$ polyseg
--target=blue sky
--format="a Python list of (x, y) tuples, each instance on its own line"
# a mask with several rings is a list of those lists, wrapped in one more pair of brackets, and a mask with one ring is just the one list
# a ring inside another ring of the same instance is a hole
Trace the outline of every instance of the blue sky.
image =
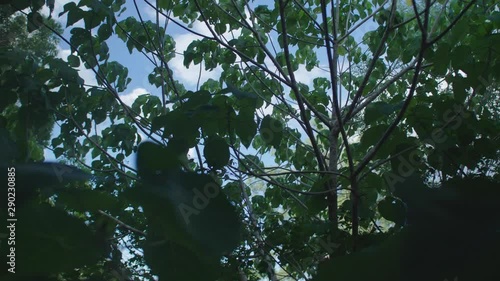
[[(129, 76), (132, 80), (125, 92), (120, 94), (123, 101), (130, 106), (139, 95), (146, 94), (159, 95), (159, 89), (149, 84), (147, 77), (154, 67), (143, 55), (135, 50), (130, 54), (124, 42), (114, 35), (107, 41), (110, 51), (110, 61), (115, 60), (128, 68)], [(191, 65), (187, 70), (183, 64), (183, 55), (178, 55), (169, 62), (169, 66), (173, 71), (174, 77), (189, 90), (196, 90), (197, 81), (200, 70), (200, 65)], [(312, 88), (313, 79), (319, 77), (329, 78), (329, 73), (323, 69), (328, 69), (326, 62), (326, 54), (323, 48), (317, 55), (322, 69), (315, 68), (309, 72), (302, 65), (295, 74), (298, 81), (308, 85)], [(166, 32), (175, 39), (176, 45), (176, 52), (182, 54), (189, 44), (194, 40), (199, 39), (199, 37), (188, 32), (170, 22)], [(155, 21), (155, 10), (148, 5), (142, 0), (136, 0), (143, 19)], [(63, 6), (70, 1), (66, 0), (56, 0), (53, 18), (59, 21), (65, 28), (67, 15), (58, 18), (59, 13), (63, 11)], [(94, 72), (84, 68), (82, 63), (79, 69), (80, 75), (88, 85), (97, 85)], [(118, 19), (119, 21), (131, 16), (138, 18), (137, 11), (132, 1), (126, 1), (125, 5), (127, 9)], [(210, 78), (218, 80), (221, 69), (208, 72), (202, 68), (200, 84)], [(375, 25), (370, 20), (353, 34), (357, 40), (362, 37), (365, 32), (374, 29)], [(59, 57), (65, 60), (70, 53), (70, 48), (64, 41), (59, 44)], [(211, 35), (204, 23), (195, 23), (192, 28), (199, 33)], [(267, 165), (274, 166), (273, 156), (269, 154), (261, 158)], [(51, 151), (45, 150), (46, 161), (56, 161)], [(260, 0), (251, 5), (267, 4), (274, 5), (274, 1)], [(133, 158), (129, 157), (125, 161), (127, 165), (135, 166)], [(70, 39), (70, 26), (63, 34), (65, 38)], [(101, 130), (111, 124), (107, 121), (97, 127)], [(264, 109), (264, 114), (271, 114), (272, 106)], [(290, 122), (288, 126), (300, 129), (296, 122)], [(52, 136), (57, 136), (60, 129), (56, 126)], [(243, 152), (256, 153), (253, 149), (247, 150), (243, 149)], [(83, 27), (83, 22), (78, 22), (74, 26)], [(44, 6), (43, 13), (48, 15), (48, 9)], [(88, 155), (85, 162), (89, 163), (92, 161)], [(265, 61), (270, 67), (270, 59)], [(193, 157), (193, 151), (189, 152)], [(237, 30), (236, 36), (239, 34)]]
[[(130, 106), (139, 95), (150, 94), (159, 96), (159, 89), (149, 84), (147, 77), (154, 67), (151, 63), (143, 54), (135, 50), (130, 54), (124, 42), (114, 35), (107, 41), (110, 51), (110, 61), (115, 60), (128, 68), (129, 76), (132, 80), (128, 87), (119, 97)], [(178, 55), (169, 62), (169, 66), (173, 71), (174, 77), (189, 90), (195, 90), (200, 72), (200, 65), (192, 65), (188, 68), (183, 66), (183, 55)], [(312, 80), (317, 77), (329, 77), (329, 73), (322, 69), (327, 69), (326, 56), (324, 49), (317, 53), (321, 68), (315, 68), (309, 72), (302, 65), (295, 74), (298, 81), (308, 85), (312, 88)], [(138, 19), (138, 11), (144, 20), (156, 21), (156, 11), (143, 0), (137, 0), (138, 10), (134, 7), (134, 1), (126, 1), (126, 11), (118, 17), (118, 22), (132, 15)], [(197, 35), (192, 34), (170, 22), (167, 28), (167, 33), (176, 41), (176, 52), (182, 54), (189, 44), (194, 40), (199, 39)], [(60, 17), (58, 16), (65, 4), (73, 1), (65, 0), (56, 0), (53, 18), (59, 21), (65, 28), (67, 14)], [(80, 75), (88, 85), (97, 85), (94, 72), (84, 68), (83, 63), (79, 68)], [(221, 72), (220, 67), (207, 73), (202, 66), (200, 84), (210, 78), (217, 80)], [(210, 36), (210, 32), (204, 23), (197, 22), (192, 25), (193, 31)], [(64, 41), (59, 44), (59, 57), (65, 60), (70, 53), (70, 48)], [(353, 34), (358, 39), (367, 31), (375, 27), (370, 19), (360, 30)], [(253, 2), (252, 6), (265, 4), (274, 6), (274, 1), (261, 0)], [(51, 151), (46, 150), (46, 160), (52, 161), (56, 159)], [(270, 114), (272, 110), (272, 105), (262, 110), (264, 114)], [(70, 26), (63, 34), (66, 39), (70, 39)], [(287, 126), (300, 129), (296, 122), (292, 121)], [(109, 122), (98, 125), (98, 130), (109, 126)], [(83, 27), (83, 20), (72, 26)], [(160, 15), (160, 21), (163, 26), (166, 18)], [(265, 59), (267, 64), (273, 70), (272, 64), (269, 59)], [(42, 12), (48, 15), (48, 10), (45, 6)], [(59, 130), (56, 126), (53, 135), (57, 135)], [(127, 159), (126, 161), (133, 165), (133, 161)], [(235, 31), (234, 35), (239, 36), (239, 31)], [(265, 157), (266, 162), (272, 158)], [(226, 34), (226, 38), (230, 38), (230, 34)], [(148, 1), (152, 4), (156, 1)], [(304, 137), (306, 134), (301, 132)]]

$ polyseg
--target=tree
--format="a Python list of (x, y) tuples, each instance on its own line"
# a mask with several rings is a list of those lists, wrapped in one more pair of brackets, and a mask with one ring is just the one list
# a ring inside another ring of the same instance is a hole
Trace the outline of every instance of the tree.
[[(49, 69), (61, 69), (46, 80), (60, 88), (47, 94), (58, 98), (52, 107), (62, 133), (51, 141), (55, 155), (79, 160), (96, 174), (83, 209), (70, 197), (56, 197), (53, 209), (79, 213), (88, 223), (108, 222), (107, 242), (126, 235), (125, 245), (142, 251), (125, 263), (136, 280), (158, 278), (165, 280), (279, 280), (282, 273), (290, 280), (494, 280), (498, 278), (499, 244), (498, 107), (498, 55), (499, 5), (493, 1), (288, 1), (280, 0), (270, 4), (242, 1), (167, 1), (145, 2), (156, 14), (156, 23), (134, 15), (121, 20), (124, 1), (82, 1), (64, 5), (68, 27), (82, 20), (84, 27), (72, 27), (69, 42), (72, 52), (67, 63), (53, 61)], [(130, 52), (142, 52), (154, 66), (147, 79), (161, 94), (140, 95), (129, 108), (120, 98), (130, 82), (127, 68), (110, 58), (108, 42), (116, 37), (125, 43)], [(219, 81), (209, 79), (195, 88), (180, 85), (172, 68), (173, 59), (182, 55), (184, 66), (220, 71)], [(26, 277), (55, 274), (95, 264), (97, 258), (111, 255), (90, 247), (88, 257), (52, 271), (31, 268)], [(170, 25), (177, 25), (197, 36), (181, 55), (169, 31)], [(99, 86), (85, 87), (75, 72), (80, 60), (95, 73)], [(249, 182), (257, 180), (266, 185), (259, 193)], [(135, 167), (125, 162), (134, 153), (137, 159)], [(37, 201), (30, 208), (47, 208)], [(308, 83), (303, 76), (316, 76)], [(60, 251), (58, 259), (63, 259), (67, 253)], [(189, 149), (195, 152), (192, 160), (188, 156)], [(108, 124), (101, 132), (94, 128)], [(75, 241), (68, 231), (66, 238)], [(200, 23), (207, 32), (200, 32)]]
[[(28, 219), (18, 225), (16, 220), (9, 220), (7, 233), (2, 232), (0, 236), (0, 246), (4, 264), (9, 263), (9, 269), (2, 267), (3, 274), (8, 273), (5, 279), (9, 280), (21, 268), (25, 268), (16, 280), (20, 280), (34, 278), (44, 280), (74, 280), (83, 276), (105, 280), (117, 280), (126, 274), (122, 272), (108, 271), (120, 268), (120, 260), (105, 261), (99, 256), (84, 253), (79, 257), (68, 259), (77, 249), (74, 243), (64, 244), (63, 240), (69, 237), (81, 243), (80, 250), (85, 251), (91, 249), (98, 253), (106, 251), (108, 242), (102, 243), (106, 232), (106, 224), (98, 221), (93, 232), (82, 219), (69, 215), (66, 211), (54, 208), (54, 196), (57, 189), (57, 197), (71, 200), (78, 196), (83, 199), (93, 186), (78, 184), (85, 180), (89, 180), (89, 175), (83, 171), (67, 165), (58, 163), (41, 163), (44, 159), (44, 148), (49, 147), (55, 120), (51, 106), (57, 103), (58, 99), (49, 95), (61, 86), (57, 83), (47, 83), (48, 78), (61, 77), (60, 70), (64, 71), (62, 60), (57, 59), (59, 38), (56, 33), (63, 32), (61, 25), (54, 20), (46, 19), (43, 26), (33, 29), (33, 17), (24, 15), (7, 5), (0, 5), (0, 24), (0, 87), (2, 91), (2, 97), (0, 101), (0, 141), (2, 148), (0, 155), (0, 166), (6, 177), (6, 188), (0, 194), (1, 201), (5, 203), (0, 208), (0, 216), (23, 220)], [(43, 263), (43, 253), (52, 252), (57, 255), (62, 255), (55, 267)], [(61, 273), (79, 266), (79, 272), (66, 273), (65, 279), (56, 276)], [(85, 268), (81, 267), (81, 262), (90, 259), (95, 263)], [(112, 254), (120, 251), (112, 246), (108, 249)], [(30, 248), (37, 249), (33, 255), (26, 255)], [(63, 188), (71, 188), (70, 192), (65, 192)]]
[[(55, 120), (47, 106), (47, 101), (44, 95), (52, 85), (42, 86), (44, 82), (44, 73), (47, 61), (53, 59), (57, 54), (57, 46), (60, 40), (53, 31), (62, 32), (62, 26), (53, 20), (46, 21), (48, 26), (29, 32), (27, 27), (28, 23), (25, 15), (14, 13), (14, 8), (3, 4), (0, 8), (0, 17), (2, 21), (0, 28), (0, 35), (1, 39), (0, 46), (1, 53), (0, 57), (1, 61), (0, 70), (2, 74), (1, 85), (4, 95), (0, 107), (4, 119), (5, 126), (13, 136), (21, 150), (19, 157), (25, 161), (29, 159), (37, 161), (43, 160), (43, 149), (48, 145)], [(34, 91), (38, 94), (33, 95)]]
[(2, 39), (2, 48), (3, 48), (20, 50), (28, 54), (27, 55), (40, 60), (48, 56), (56, 56), (58, 52), (57, 47), (59, 40), (56, 34), (52, 33), (52, 29), (61, 34), (63, 30), (60, 24), (53, 20), (47, 20), (47, 25), (51, 28), (42, 27), (30, 33), (27, 28), (28, 24), (26, 16), (19, 14), (11, 14), (12, 7), (2, 4), (0, 12), (3, 23), (0, 28)]

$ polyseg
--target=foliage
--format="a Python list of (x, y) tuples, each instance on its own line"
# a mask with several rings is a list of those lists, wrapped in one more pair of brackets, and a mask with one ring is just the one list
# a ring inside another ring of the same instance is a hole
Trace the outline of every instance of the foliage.
[[(28, 176), (29, 182), (19, 184), (19, 191), (27, 190), (29, 201), (16, 203), (18, 220), (30, 222), (19, 229), (19, 275), (6, 274), (1, 280), (29, 280), (47, 278), (54, 280), (106, 279), (161, 280), (304, 280), (497, 280), (500, 244), (499, 108), (498, 101), (500, 6), (494, 1), (395, 1), (373, 0), (338, 1), (300, 0), (275, 2), (210, 0), (144, 2), (159, 18), (168, 19), (165, 26), (136, 15), (123, 18), (126, 7), (141, 11), (138, 6), (119, 0), (100, 1), (84, 0), (66, 3), (61, 14), (66, 19), (71, 51), (67, 61), (54, 58), (44, 60), (46, 67), (34, 68), (16, 59), (15, 50), (6, 53), (4, 66), (18, 62), (21, 81), (14, 68), (2, 67), (2, 105), (5, 112), (25, 95), (41, 102), (28, 104), (35, 120), (55, 119), (60, 125), (60, 134), (50, 142), (56, 157), (79, 163), (94, 175), (91, 182), (81, 183), (84, 173), (74, 167), (40, 163), (40, 158), (2, 156), (2, 166), (17, 165), (17, 180)], [(160, 92), (139, 96), (129, 107), (120, 99), (131, 83), (126, 66), (111, 59), (108, 42), (123, 42), (132, 56), (143, 53), (154, 65), (146, 80)], [(178, 55), (185, 66), (220, 72), (219, 81), (210, 79), (194, 87), (182, 86), (171, 65)], [(15, 129), (4, 125), (1, 141), (7, 145), (27, 138), (21, 132), (42, 126), (35, 123), (19, 123)], [(177, 25), (197, 36), (180, 55), (170, 25)], [(82, 176), (54, 182), (54, 175), (46, 172), (47, 164)], [(80, 62), (95, 73), (98, 85), (86, 85), (77, 72)], [(27, 20), (37, 16), (41, 1), (21, 1), (23, 7), (32, 6)], [(54, 249), (46, 260), (57, 261), (57, 267), (35, 262), (48, 252), (46, 246)], [(121, 262), (120, 247), (127, 247), (131, 257)], [(135, 165), (127, 164), (131, 156), (136, 158)], [(200, 23), (208, 32), (198, 32)], [(8, 212), (2, 205), (2, 218)]]
[(37, 30), (30, 33), (27, 28), (27, 17), (21, 14), (14, 14), (9, 16), (9, 6), (0, 6), (0, 13), (3, 20), (0, 29), (0, 34), (3, 41), (0, 48), (5, 48), (21, 50), (26, 53), (27, 56), (34, 58), (40, 63), (42, 58), (49, 56), (56, 56), (58, 51), (57, 46), (59, 39), (56, 34), (54, 34), (52, 30), (54, 30), (59, 33), (63, 32), (61, 25), (54, 20), (47, 20), (46, 24), (50, 28), (42, 27)]
[(53, 113), (48, 106), (47, 93), (52, 86), (45, 84), (49, 74), (46, 63), (57, 55), (57, 46), (59, 39), (53, 31), (62, 32), (61, 26), (53, 20), (47, 20), (47, 26), (30, 33), (27, 29), (28, 22), (25, 15), (14, 13), (12, 7), (1, 5), (0, 10), (0, 16), (2, 20), (0, 27), (0, 37), (2, 41), (0, 45), (0, 69), (1, 77), (0, 81), (2, 89), (3, 97), (0, 103), (0, 111), (6, 127), (10, 131), (18, 145), (19, 158), (24, 160), (31, 159), (37, 161), (43, 160), (43, 147), (48, 145), (54, 123)]

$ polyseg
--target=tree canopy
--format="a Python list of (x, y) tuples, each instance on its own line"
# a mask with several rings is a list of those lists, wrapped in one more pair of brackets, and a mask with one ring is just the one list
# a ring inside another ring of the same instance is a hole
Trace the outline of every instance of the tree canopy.
[[(500, 280), (500, 191), (499, 148), (500, 6), (496, 0), (338, 0), (312, 0), (243, 1), (239, 0), (67, 1), (62, 8), (57, 0), (2, 1), (2, 16), (12, 24), (0, 27), (1, 34), (28, 32), (28, 38), (42, 30), (52, 32), (39, 41), (23, 40), (22, 51), (3, 41), (0, 57), (0, 141), (2, 148), (0, 162), (7, 184), (1, 196), (0, 216), (7, 225), (7, 234), (0, 232), (1, 280), (232, 280), (395, 281)], [(54, 52), (55, 35), (68, 50), (64, 57)], [(149, 91), (128, 101), (131, 92), (140, 88)], [(45, 163), (42, 149), (53, 154), (55, 161)], [(65, 23), (65, 30), (57, 28), (50, 16)], [(92, 77), (83, 77), (84, 70), (93, 72)], [(121, 45), (130, 54), (119, 53)]]

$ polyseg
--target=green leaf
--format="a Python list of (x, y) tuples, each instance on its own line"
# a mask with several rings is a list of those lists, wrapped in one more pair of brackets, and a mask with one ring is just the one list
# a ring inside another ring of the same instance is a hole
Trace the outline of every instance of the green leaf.
[[(31, 0), (15, 0), (15, 7), (16, 10), (21, 11), (29, 7), (31, 3)], [(0, 4), (11, 4), (14, 0), (5, 0)]]
[(188, 113), (181, 110), (176, 110), (167, 113), (167, 114), (159, 116), (153, 119), (152, 126), (152, 132), (156, 131), (161, 128), (165, 129), (164, 130), (164, 136), (173, 136), (184, 140), (190, 148), (197, 144), (197, 139), (199, 136), (199, 127), (197, 123), (198, 120), (189, 116)]
[(372, 126), (365, 130), (362, 135), (360, 141), (360, 149), (362, 150), (366, 150), (377, 143), (384, 134), (388, 128), (390, 126), (383, 124), (379, 125)]
[(112, 29), (108, 24), (104, 24), (99, 27), (98, 32), (99, 39), (100, 41), (104, 41), (108, 39), (111, 35), (112, 33)]
[(257, 124), (254, 119), (254, 111), (246, 107), (241, 109), (239, 113), (236, 118), (237, 123), (235, 126), (235, 131), (244, 146), (248, 148), (256, 134), (257, 130)]
[(58, 158), (63, 155), (65, 151), (64, 152), (64, 148), (58, 147), (54, 149), (53, 152), (55, 157)]
[(345, 47), (341, 45), (340, 45), (337, 50), (338, 50), (339, 57), (340, 56), (345, 56), (347, 53), (347, 51)]
[(44, 0), (31, 0), (31, 6), (33, 11), (37, 11), (41, 9), (44, 5), (46, 1)]
[(32, 12), (27, 15), (27, 21), (28, 19), (27, 25), (27, 29), (30, 33), (40, 28), (43, 24), (43, 18), (40, 13), (36, 12)]
[[(401, 247), (405, 238), (402, 233), (398, 233), (384, 240), (381, 244), (354, 253), (332, 258), (319, 264), (317, 274), (311, 281), (328, 281), (332, 280), (353, 281), (367, 280), (380, 281), (393, 281), (400, 280), (401, 264)], [(358, 267), (364, 270), (352, 270)], [(372, 273), (377, 271), (377, 275)]]
[(204, 145), (204, 155), (208, 165), (216, 169), (221, 169), (228, 164), (230, 158), (230, 154), (229, 147), (226, 141), (219, 137), (210, 137)]
[(80, 66), (80, 61), (79, 57), (72, 54), (68, 56), (67, 59), (70, 66), (75, 68)]
[(63, 6), (63, 10), (60, 14), (59, 12), (59, 17), (60, 17), (71, 10), (77, 8), (77, 6), (75, 2), (69, 2)]
[[(4, 128), (0, 125), (0, 146), (3, 148), (0, 153), (0, 166), (8, 166), (12, 164), (16, 157), (17, 151), (17, 147), (15, 143), (10, 136), (9, 131)], [(3, 117), (0, 117), (1, 118), (3, 119)]]
[(268, 115), (266, 115), (263, 119), (260, 126), (259, 131), (261, 137), (266, 144), (274, 146), (276, 149), (279, 146), (283, 137), (283, 127), (282, 123), (278, 120)]
[[(16, 271), (16, 275), (21, 276), (47, 276), (56, 272), (62, 272), (93, 265), (106, 255), (107, 247), (105, 241), (101, 240), (93, 234), (89, 227), (81, 220), (69, 215), (66, 211), (52, 207), (47, 204), (34, 204), (18, 209), (16, 216), (22, 223), (16, 224), (16, 267), (23, 268), (23, 270)], [(1, 256), (6, 256), (9, 247), (0, 247)]]
[(489, 17), (488, 15), (488, 19), (497, 24), (498, 25), (500, 25), (500, 12), (497, 11), (493, 12)]
[(18, 98), (18, 96), (15, 90), (7, 90), (2, 93), (2, 97), (0, 100), (0, 111), (2, 111), (8, 106), (16, 102)]
[(69, 3), (64, 6), (66, 12), (66, 5), (68, 8), (67, 22), (66, 27), (72, 26), (74, 24), (84, 18), (85, 12), (79, 8), (74, 5), (75, 6), (72, 5), (68, 6), (68, 5), (72, 3)]
[(168, 163), (168, 157), (172, 158), (167, 149), (155, 144), (147, 142), (139, 146), (137, 161), (138, 173), (144, 181), (145, 185), (134, 188), (130, 193), (129, 198), (141, 204), (152, 222), (151, 226), (158, 235), (168, 235), (168, 240), (198, 253), (203, 256), (219, 256), (232, 250), (238, 244), (240, 237), (240, 220), (233, 207), (227, 200), (220, 187), (210, 176), (191, 172), (183, 172), (180, 168)]
[(381, 200), (378, 204), (378, 209), (382, 217), (386, 219), (395, 223), (400, 226), (404, 225), (406, 218), (406, 209), (403, 202), (398, 199), (391, 196), (389, 196)]
[(121, 205), (117, 198), (108, 193), (101, 192), (96, 190), (67, 189), (61, 191), (57, 193), (57, 203), (61, 203), (68, 207), (69, 209), (80, 212), (96, 212), (100, 210), (109, 211), (121, 211)]
[[(388, 144), (392, 150), (391, 153), (392, 158), (391, 161), (391, 166), (393, 171), (404, 170), (412, 171), (416, 169), (416, 166), (419, 166), (420, 158), (415, 150), (415, 144), (411, 142), (405, 142), (405, 137), (401, 136), (400, 137), (394, 136)], [(397, 142), (401, 143), (395, 143), (393, 139), (397, 139)]]
[[(191, 92), (187, 92), (192, 94), (189, 98), (183, 105), (186, 109), (194, 109), (196, 108), (205, 106), (210, 102), (211, 96), (210, 92), (205, 90), (201, 90), (193, 93)], [(182, 98), (187, 97), (185, 94)]]
[[(326, 193), (325, 195), (321, 195), (307, 196), (307, 200), (305, 202), (309, 212), (309, 214), (314, 215), (316, 215), (327, 208), (327, 206)], [(318, 192), (325, 191), (325, 184), (329, 181), (329, 177), (321, 177), (321, 178), (315, 181), (310, 191), (313, 192)]]
[(399, 105), (395, 105), (389, 104), (385, 102), (372, 102), (366, 107), (364, 115), (364, 120), (366, 125), (372, 124), (378, 120), (382, 118), (388, 118), (390, 114), (391, 114), (399, 108)]
[(234, 86), (228, 83), (227, 82), (228, 88), (227, 86), (227, 91), (231, 92), (236, 97), (242, 99), (240, 98), (244, 98), (257, 99), (258, 97), (256, 94), (240, 90)]
[[(159, 276), (160, 280), (196, 281), (216, 280), (215, 279), (220, 269), (220, 266), (218, 262), (212, 258), (210, 260), (204, 259), (195, 252), (188, 248), (171, 241), (167, 241), (159, 245), (144, 247), (144, 257), (148, 265), (151, 269), (153, 273)], [(148, 241), (153, 239), (155, 237), (148, 237)]]
[(92, 112), (92, 116), (93, 120), (96, 124), (99, 124), (105, 121), (107, 117), (106, 111), (103, 109), (96, 109), (96, 110)]
[(146, 181), (159, 184), (164, 181), (166, 176), (165, 174), (168, 170), (179, 168), (180, 164), (174, 152), (166, 148), (150, 142), (144, 142), (139, 145), (137, 153), (137, 161), (138, 175)]

